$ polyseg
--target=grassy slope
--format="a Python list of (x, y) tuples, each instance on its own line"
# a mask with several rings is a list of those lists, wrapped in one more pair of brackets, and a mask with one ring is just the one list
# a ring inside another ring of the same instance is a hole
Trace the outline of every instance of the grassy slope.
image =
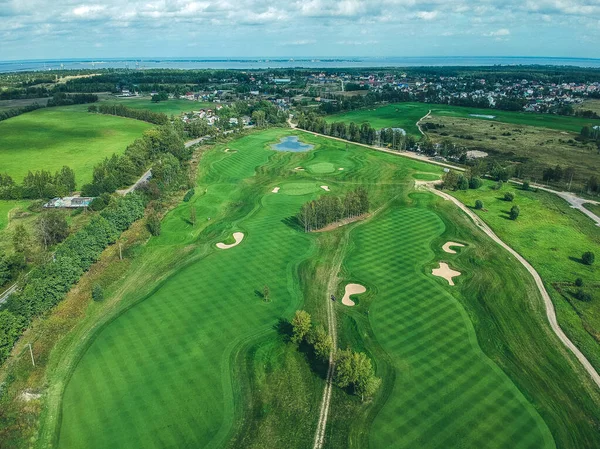
[(8, 226), (9, 222), (9, 218), (10, 212), (18, 208), (23, 209), (29, 205), (30, 201), (25, 200), (21, 201), (0, 200), (0, 231), (2, 231)]
[[(597, 251), (600, 241), (600, 233), (592, 221), (580, 212), (570, 208), (566, 202), (554, 195), (544, 192), (526, 192), (506, 184), (500, 192), (490, 189), (490, 183), (486, 183), (482, 188), (476, 191), (452, 192), (456, 197), (467, 205), (473, 205), (476, 199), (481, 199), (487, 211), (476, 211), (503, 240), (526, 258), (538, 271), (554, 301), (560, 323), (567, 334), (592, 362), (596, 368), (600, 370), (600, 266), (597, 264), (590, 266), (583, 265), (579, 259), (584, 251)], [(566, 292), (574, 289), (573, 282), (581, 277), (594, 294), (594, 299), (589, 303), (578, 301)], [(505, 191), (512, 191), (515, 195), (514, 203), (520, 207), (521, 213), (516, 221), (509, 221), (507, 213), (512, 204), (502, 200)], [(556, 287), (562, 290), (566, 295), (561, 295)]]
[[(503, 111), (491, 109), (482, 109), (433, 104), (417, 103), (399, 103), (382, 106), (372, 109), (359, 110), (328, 116), (327, 121), (340, 121), (360, 123), (367, 120), (374, 128), (389, 127), (403, 127), (407, 132), (416, 136), (420, 135), (416, 126), (417, 121), (431, 110), (433, 115), (468, 118), (474, 120), (495, 121), (514, 124), (543, 127), (564, 131), (579, 133), (582, 127), (589, 124), (600, 124), (600, 120), (593, 120), (574, 117), (568, 117), (545, 114)], [(487, 119), (474, 117), (470, 114), (487, 115), (494, 115), (495, 119)]]
[(103, 103), (120, 104), (131, 108), (140, 109), (145, 109), (157, 112), (162, 112), (168, 115), (177, 115), (183, 112), (189, 112), (193, 110), (198, 110), (202, 108), (214, 108), (217, 103), (200, 102), (178, 99), (170, 99), (166, 101), (162, 101), (157, 103), (153, 102), (148, 98), (123, 98), (109, 97), (104, 99), (103, 98)]
[[(377, 184), (372, 193), (375, 204), (380, 204), (389, 193), (386, 189), (408, 186), (407, 170), (438, 172), (437, 168), (379, 153), (374, 153), (350, 146), (350, 152), (340, 151), (346, 146), (303, 134), (306, 140), (331, 147), (328, 157), (322, 157), (337, 166), (347, 167), (345, 171), (317, 179), (304, 172), (292, 172), (290, 168), (322, 162), (320, 157), (324, 150), (306, 154), (272, 156), (271, 162), (258, 170), (255, 179), (240, 183), (235, 183), (235, 176), (230, 179), (235, 185), (223, 181), (229, 178), (235, 167), (216, 174), (212, 169), (221, 160), (234, 155), (220, 153), (218, 148), (203, 159), (203, 170), (196, 196), (191, 203), (182, 204), (163, 221), (163, 235), (157, 239), (152, 239), (147, 247), (138, 251), (128, 275), (118, 281), (116, 289), (118, 296), (124, 297), (123, 306), (131, 305), (153, 286), (153, 279), (159, 279), (172, 269), (169, 264), (185, 262), (185, 253), (182, 249), (193, 251), (194, 258), (202, 257), (208, 251), (214, 251), (212, 244), (227, 238), (234, 229), (224, 229), (222, 224), (217, 223), (219, 217), (228, 217), (225, 223), (239, 222), (241, 229), (247, 232), (255, 214), (247, 215), (255, 205), (255, 201), (241, 201), (237, 184), (242, 184), (243, 189), (254, 189), (257, 184), (262, 184), (261, 190), (248, 190), (246, 200), (255, 195), (259, 198), (276, 185), (286, 186), (281, 179), (290, 176), (294, 182), (311, 185), (302, 201), (319, 190), (318, 185), (327, 183), (335, 190), (349, 188), (355, 183)], [(567, 381), (566, 387), (560, 379), (572, 379), (572, 372), (563, 359), (564, 355), (552, 349), (554, 344), (548, 341), (547, 326), (543, 317), (535, 307), (535, 292), (528, 296), (518, 288), (523, 288), (523, 272), (513, 266), (510, 277), (498, 275), (504, 270), (493, 271), (483, 279), (491, 278), (497, 288), (484, 289), (496, 305), (511, 300), (510, 306), (481, 310), (486, 302), (473, 295), (464, 295), (477, 306), (469, 311), (482, 345), (488, 354), (494, 354), (494, 360), (509, 372), (510, 376), (541, 411), (562, 447), (592, 447), (588, 443), (598, 436), (591, 428), (595, 415), (585, 403), (586, 393), (581, 390), (578, 383)], [(241, 447), (235, 443), (241, 441), (244, 447), (274, 447), (268, 443), (276, 440), (278, 447), (308, 447), (313, 436), (315, 415), (322, 390), (318, 369), (312, 375), (299, 355), (282, 343), (273, 330), (238, 347), (232, 353), (240, 370), (234, 373), (234, 379), (248, 379), (240, 390), (234, 382), (234, 398), (238, 405), (236, 417), (236, 434), (231, 447)], [(344, 247), (342, 235), (355, 225), (330, 233), (323, 233), (318, 236), (316, 253), (300, 265), (298, 275), (302, 281), (305, 306), (317, 321), (324, 323), (323, 291), (328, 279), (327, 269), (331, 264), (331, 251), (327, 248)], [(365, 407), (339, 390), (335, 390), (327, 438), (328, 447), (341, 447), (349, 445), (360, 447), (367, 429), (380, 402)], [(378, 374), (383, 375), (386, 382), (391, 382), (386, 376), (387, 356), (377, 346), (368, 326), (363, 326), (366, 320), (364, 310), (360, 306), (352, 310), (341, 308), (346, 315), (340, 321), (340, 337), (343, 343), (352, 342), (357, 350), (364, 347), (377, 354)], [(96, 321), (91, 314), (83, 321), (87, 321), (69, 339), (66, 351), (64, 344), (52, 354), (52, 376), (48, 381), (54, 391), (48, 395), (54, 400), (66, 375), (82, 339), (87, 341), (90, 326), (93, 330)], [(183, 403), (182, 407), (195, 407), (187, 386), (183, 395), (178, 396), (160, 389), (160, 383), (158, 393), (161, 401), (170, 396)], [(186, 222), (191, 204), (198, 206), (198, 224), (195, 230)], [(265, 304), (250, 296), (246, 298), (250, 307), (278, 307), (274, 296), (273, 304)], [(247, 139), (226, 146), (242, 150), (250, 150), (252, 145)], [(208, 322), (208, 329), (191, 328), (191, 332), (201, 333), (213, 331), (219, 339), (223, 329), (214, 329)], [(470, 258), (462, 263), (475, 272), (480, 266), (479, 258)], [(201, 433), (215, 423), (212, 417), (192, 431)], [(202, 376), (195, 373), (190, 385), (194, 391), (200, 388), (195, 384), (204, 382)], [(487, 254), (487, 264), (494, 264), (498, 258), (493, 247)], [(474, 230), (466, 225), (463, 238), (453, 234), (452, 238), (467, 242), (466, 237)], [(185, 304), (195, 310), (201, 308), (184, 296), (178, 303)], [(275, 140), (278, 135), (289, 131), (268, 131), (265, 139)], [(82, 413), (105, 415), (102, 411), (87, 407)], [(192, 351), (201, 350), (205, 346), (188, 343), (186, 339), (185, 345), (190, 345)], [(502, 294), (504, 287), (508, 281), (512, 287), (511, 294)], [(218, 298), (224, 308), (234, 298)], [(276, 206), (267, 200), (278, 195), (266, 195), (265, 207)], [(250, 243), (250, 239), (238, 247), (228, 251), (240, 251)], [(173, 294), (179, 294), (176, 290), (190, 288), (184, 285), (174, 285)], [(514, 305), (515, 298), (521, 299), (521, 307), (516, 311)], [(245, 275), (241, 272), (240, 288), (245, 288)], [(214, 304), (207, 304), (200, 298), (201, 305), (213, 310)], [(168, 309), (166, 314), (181, 314), (181, 311)], [(530, 338), (520, 339), (526, 330), (530, 331)], [(457, 285), (460, 290), (471, 284), (461, 282)], [(222, 275), (218, 272), (210, 282), (216, 282)], [(90, 375), (98, 376), (103, 364)], [(147, 326), (138, 317), (138, 328)], [(450, 211), (442, 210), (439, 216), (450, 215)], [(368, 304), (368, 298), (360, 298), (362, 305)], [(504, 334), (500, 332), (501, 324), (508, 328)], [(154, 329), (160, 329), (162, 321), (157, 321)], [(135, 374), (135, 367), (127, 371), (128, 375)], [(164, 357), (160, 354), (151, 354), (146, 357)], [(184, 424), (178, 423), (185, 432), (189, 430)], [(224, 266), (225, 273), (229, 273), (232, 267)], [(203, 319), (196, 327), (205, 328)], [(200, 193), (209, 186), (206, 197)], [(90, 304), (91, 310), (103, 305)], [(215, 224), (203, 220), (210, 216)], [(155, 321), (151, 312), (147, 320)], [(219, 394), (202, 390), (202, 394)], [(512, 327), (515, 322), (526, 326)], [(135, 334), (134, 330), (123, 329), (123, 331)], [(166, 306), (158, 304), (158, 308), (163, 311)], [(203, 273), (198, 273), (198, 278), (205, 279)], [(394, 371), (387, 371), (393, 380)], [(197, 295), (194, 288), (189, 296)], [(131, 404), (134, 399), (127, 399), (126, 403)], [(167, 348), (178, 353), (178, 348)], [(232, 413), (228, 404), (226, 413)], [(118, 417), (107, 418), (114, 422)], [(135, 419), (132, 414), (125, 419)], [(209, 187), (217, 182), (214, 190)], [(170, 297), (165, 297), (164, 302), (170, 301)], [(151, 378), (156, 378), (156, 374), (150, 373)], [(57, 416), (50, 411), (50, 418)], [(166, 430), (165, 439), (171, 434)], [(484, 287), (490, 284), (476, 283)], [(184, 316), (183, 321), (193, 319)], [(498, 269), (504, 266), (498, 262)], [(127, 316), (129, 312), (113, 323)], [(167, 339), (175, 338), (166, 334)], [(143, 422), (142, 427), (151, 423)], [(199, 365), (199, 369), (209, 369)], [(191, 270), (192, 265), (183, 271)], [(209, 352), (218, 349), (208, 348)], [(101, 385), (107, 381), (101, 379)]]
[(131, 119), (109, 116), (89, 114), (80, 106), (42, 109), (0, 122), (0, 164), (2, 171), (12, 176), (19, 183), (29, 170), (33, 171), (43, 169), (54, 172), (66, 164), (75, 170), (78, 187), (91, 180), (93, 166), (106, 157), (116, 153), (122, 153), (128, 145), (152, 125), (147, 123)]

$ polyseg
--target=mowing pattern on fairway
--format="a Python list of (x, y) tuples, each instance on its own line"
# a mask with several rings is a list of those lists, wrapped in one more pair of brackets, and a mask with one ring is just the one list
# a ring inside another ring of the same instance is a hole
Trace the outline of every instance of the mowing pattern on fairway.
[(384, 216), (356, 229), (352, 236), (357, 249), (352, 252), (346, 264), (352, 275), (378, 289), (369, 318), (376, 337), (390, 358), (397, 375), (391, 394), (374, 420), (370, 433), (371, 448), (550, 448), (555, 446), (544, 422), (504, 374), (484, 356), (477, 344), (473, 328), (462, 308), (440, 283), (423, 273), (423, 265), (433, 257), (428, 243), (443, 232), (443, 223), (434, 213), (422, 207), (393, 208)]
[[(293, 275), (297, 265), (311, 249), (309, 236), (291, 229), (281, 220), (294, 214), (307, 198), (267, 194), (262, 187), (264, 195), (259, 209), (240, 222), (246, 234), (243, 245), (231, 251), (220, 251), (213, 247), (216, 241), (203, 243), (213, 248), (206, 257), (177, 272), (152, 295), (114, 320), (98, 334), (77, 366), (64, 393), (59, 448), (116, 448), (219, 447), (227, 437), (233, 421), (233, 403), (229, 364), (232, 356), (240, 345), (272, 329), (278, 318), (291, 312), (300, 299), (299, 286)], [(220, 172), (211, 177), (223, 181), (222, 176), (237, 184), (247, 175), (251, 175), (257, 162), (265, 161), (270, 154), (259, 146), (250, 145), (242, 151), (214, 163)], [(199, 218), (204, 216), (203, 208), (215, 200), (214, 195), (206, 195), (195, 201)], [(256, 292), (269, 285), (271, 302), (266, 302)], [(176, 215), (165, 223), (178, 229), (180, 218)], [(173, 233), (168, 231), (158, 239), (173, 243)]]

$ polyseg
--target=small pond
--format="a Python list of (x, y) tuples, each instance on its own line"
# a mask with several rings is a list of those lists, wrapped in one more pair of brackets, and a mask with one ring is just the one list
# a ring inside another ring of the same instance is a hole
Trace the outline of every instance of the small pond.
[(314, 148), (314, 145), (306, 144), (300, 141), (297, 136), (288, 136), (281, 139), (279, 143), (270, 145), (272, 149), (278, 151), (303, 152), (309, 151)]

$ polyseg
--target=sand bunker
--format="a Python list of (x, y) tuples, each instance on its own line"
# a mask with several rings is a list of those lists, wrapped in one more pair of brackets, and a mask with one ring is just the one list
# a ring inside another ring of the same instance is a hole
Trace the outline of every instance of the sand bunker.
[(228, 249), (236, 246), (241, 242), (244, 237), (244, 234), (240, 232), (236, 232), (232, 234), (235, 240), (235, 243), (231, 244), (225, 244), (221, 242), (217, 243), (216, 246), (220, 249)]
[(353, 306), (356, 304), (350, 298), (351, 295), (360, 294), (366, 292), (366, 288), (359, 284), (352, 283), (346, 285), (344, 297), (342, 299), (342, 304), (349, 306)]
[(447, 253), (454, 254), (456, 254), (456, 251), (455, 251), (450, 248), (454, 246), (457, 247), (464, 247), (465, 245), (459, 243), (453, 242), (450, 241), (443, 245), (442, 249)]
[(299, 171), (303, 171), (306, 170), (302, 167), (295, 167), (294, 170)]
[(461, 273), (457, 271), (453, 270), (444, 262), (440, 262), (440, 267), (431, 271), (434, 276), (441, 277), (447, 280), (451, 286), (455, 285), (452, 278), (461, 275)]
[(272, 193), (278, 193), (278, 192), (280, 189), (280, 187), (275, 187), (272, 191)]
[(227, 148), (223, 151), (226, 153), (235, 153), (238, 151), (236, 150), (232, 150), (228, 148)]
[(330, 191), (329, 187), (327, 186), (320, 186), (320, 188), (324, 189), (326, 191)]
[(344, 170), (344, 168), (338, 168), (339, 172), (340, 171)]

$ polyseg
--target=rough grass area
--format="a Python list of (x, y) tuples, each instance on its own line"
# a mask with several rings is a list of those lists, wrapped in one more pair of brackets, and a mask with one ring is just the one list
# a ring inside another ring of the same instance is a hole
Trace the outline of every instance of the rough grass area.
[(600, 216), (600, 205), (596, 204), (586, 203), (585, 202), (584, 207), (587, 209), (591, 211), (597, 215), (598, 216)]
[(25, 209), (29, 205), (30, 201), (25, 200), (21, 201), (16, 201), (0, 200), (0, 233), (8, 226), (10, 219), (11, 215), (20, 210)]
[(27, 99), (0, 100), (0, 111), (20, 108), (31, 105), (36, 103), (43, 106), (47, 104), (49, 98), (45, 97), (47, 98)]
[[(485, 211), (475, 210), (477, 214), (489, 224), (498, 236), (527, 259), (539, 273), (553, 299), (561, 326), (567, 334), (596, 368), (600, 370), (600, 264), (584, 265), (581, 261), (581, 255), (588, 250), (599, 254), (600, 234), (593, 221), (580, 212), (571, 208), (565, 201), (555, 195), (541, 191), (536, 192), (524, 191), (512, 185), (506, 185), (499, 192), (490, 188), (490, 183), (485, 183), (483, 187), (477, 190), (450, 192), (468, 206), (473, 207), (477, 198), (483, 201)], [(577, 289), (573, 282), (580, 277), (593, 297), (590, 302), (582, 302), (572, 295)], [(514, 203), (520, 207), (520, 215), (516, 221), (508, 219), (508, 211)], [(504, 192), (514, 192), (515, 198), (512, 203), (503, 200)]]
[(599, 114), (600, 114), (600, 99), (588, 99), (590, 100), (586, 100), (582, 103), (576, 107), (576, 109), (581, 110), (590, 110)]
[(204, 108), (214, 109), (217, 103), (202, 102), (179, 99), (171, 99), (159, 102), (152, 102), (151, 99), (146, 97), (142, 98), (120, 98), (111, 96), (102, 98), (102, 103), (107, 103), (123, 105), (130, 108), (139, 109), (144, 109), (176, 116), (183, 112), (189, 112), (193, 110), (198, 110)]
[[(487, 122), (479, 120), (434, 116), (430, 122), (445, 126), (440, 129), (428, 131), (428, 135), (436, 142), (449, 139), (470, 149), (487, 152), (489, 156), (483, 160), (495, 159), (504, 165), (512, 163), (523, 177), (541, 181), (544, 168), (559, 165), (564, 168), (571, 167), (575, 169), (572, 186), (584, 185), (588, 178), (595, 174), (600, 166), (600, 154), (595, 145), (581, 143), (574, 140), (575, 135), (547, 128)], [(565, 179), (557, 185), (565, 190), (570, 179)], [(465, 139), (464, 136), (471, 136), (473, 139)]]
[[(584, 118), (532, 113), (504, 111), (492, 109), (482, 109), (433, 104), (406, 102), (408, 103), (397, 103), (369, 109), (365, 109), (327, 116), (329, 122), (338, 121), (353, 122), (357, 123), (368, 122), (375, 128), (390, 127), (399, 127), (416, 136), (421, 136), (415, 123), (431, 110), (432, 116), (465, 118), (483, 122), (499, 122), (519, 125), (540, 127), (569, 132), (579, 133), (584, 125), (600, 124), (600, 120), (582, 119)], [(494, 116), (493, 119), (478, 117), (472, 115), (487, 116)]]
[(53, 173), (65, 165), (71, 167), (75, 172), (78, 187), (91, 180), (93, 168), (100, 161), (114, 153), (122, 153), (129, 144), (142, 135), (143, 131), (151, 127), (148, 123), (126, 118), (87, 113), (82, 104), (77, 106), (41, 109), (0, 122), (0, 166), (3, 173), (7, 173), (20, 183), (28, 171), (48, 170)]

